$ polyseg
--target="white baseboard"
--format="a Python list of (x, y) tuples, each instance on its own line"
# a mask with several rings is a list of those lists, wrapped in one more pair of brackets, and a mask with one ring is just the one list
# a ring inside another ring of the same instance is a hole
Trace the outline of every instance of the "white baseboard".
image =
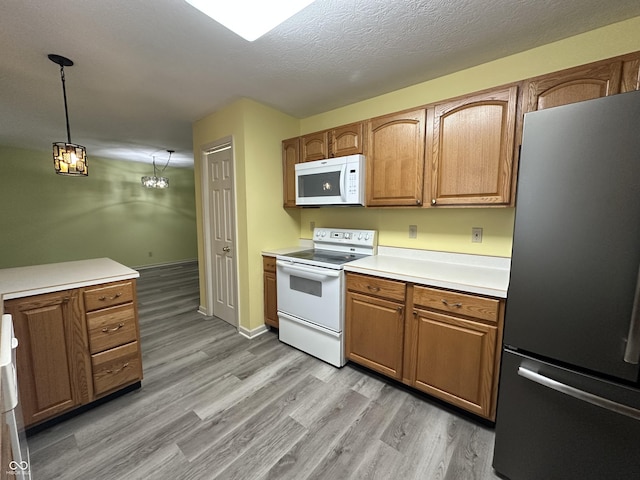
[(255, 338), (260, 335), (269, 331), (268, 327), (264, 324), (260, 326), (251, 330), (241, 326), (238, 327), (238, 333), (245, 337), (250, 339)]

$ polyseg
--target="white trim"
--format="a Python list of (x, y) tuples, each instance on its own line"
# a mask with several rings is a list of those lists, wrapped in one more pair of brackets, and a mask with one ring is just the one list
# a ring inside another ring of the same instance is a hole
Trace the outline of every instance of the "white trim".
[(269, 328), (264, 324), (252, 330), (247, 329), (247, 328), (240, 325), (238, 328), (238, 333), (243, 336), (249, 339), (253, 339), (260, 335), (269, 331)]
[[(211, 250), (211, 218), (209, 206), (209, 170), (207, 160), (208, 155), (215, 152), (218, 148), (224, 145), (229, 144), (232, 150), (233, 185), (234, 219), (235, 234), (233, 249), (237, 253), (238, 226), (237, 217), (237, 193), (236, 160), (234, 142), (233, 136), (227, 136), (210, 143), (201, 146), (200, 151), (201, 173), (201, 185), (202, 223), (204, 246), (204, 285), (205, 299), (207, 307), (199, 306), (199, 312), (207, 316), (213, 316), (214, 283), (213, 262), (210, 254)], [(239, 284), (239, 277), (237, 256), (234, 257), (235, 281), (235, 297), (234, 302), (236, 306), (235, 315), (235, 324), (236, 328), (239, 326), (240, 308), (238, 300)]]

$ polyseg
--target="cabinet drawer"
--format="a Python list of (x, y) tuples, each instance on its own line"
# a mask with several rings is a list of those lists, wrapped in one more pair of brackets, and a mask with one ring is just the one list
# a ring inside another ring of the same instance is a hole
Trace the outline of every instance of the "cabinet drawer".
[(138, 342), (133, 342), (92, 356), (93, 376), (94, 389), (96, 396), (126, 384), (131, 383), (142, 378), (142, 368), (138, 349), (139, 347)]
[(274, 257), (267, 256), (263, 256), (263, 270), (266, 272), (271, 272), (275, 273), (276, 271), (276, 258)]
[(430, 288), (426, 287), (416, 286), (414, 289), (414, 304), (428, 308), (442, 311), (476, 318), (494, 322), (498, 322), (499, 306), (499, 300), (471, 295)]
[(405, 298), (406, 284), (403, 282), (356, 274), (347, 274), (347, 289), (351, 291), (397, 300), (404, 302)]
[(137, 340), (136, 318), (134, 306), (131, 304), (91, 312), (86, 315), (89, 338), (90, 350), (92, 354), (99, 352)]
[(84, 294), (85, 311), (90, 311), (122, 304), (133, 301), (133, 281), (129, 281), (93, 288), (85, 289)]

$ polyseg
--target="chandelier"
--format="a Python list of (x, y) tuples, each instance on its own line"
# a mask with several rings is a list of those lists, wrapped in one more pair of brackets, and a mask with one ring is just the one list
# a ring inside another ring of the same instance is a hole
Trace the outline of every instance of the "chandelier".
[(49, 54), (48, 57), (51, 61), (59, 65), (62, 84), (66, 120), (67, 142), (53, 142), (53, 154), (54, 168), (57, 174), (73, 176), (88, 176), (88, 172), (86, 154), (86, 149), (83, 145), (74, 144), (71, 141), (66, 92), (65, 81), (64, 67), (73, 66), (73, 61), (65, 57), (54, 54)]
[(156, 167), (155, 156), (153, 158), (153, 176), (141, 176), (141, 182), (142, 186), (148, 188), (158, 188), (163, 189), (169, 187), (169, 180), (167, 177), (161, 176), (164, 171), (167, 167), (171, 158), (171, 155), (176, 151), (172, 150), (167, 150), (169, 156), (165, 165), (160, 169)]

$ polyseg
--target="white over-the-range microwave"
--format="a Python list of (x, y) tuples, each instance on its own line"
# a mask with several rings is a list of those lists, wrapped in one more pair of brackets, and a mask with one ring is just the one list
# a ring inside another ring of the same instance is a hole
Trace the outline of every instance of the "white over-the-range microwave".
[(296, 205), (305, 206), (346, 206), (365, 205), (365, 157), (361, 155), (346, 156), (296, 164), (295, 173)]

